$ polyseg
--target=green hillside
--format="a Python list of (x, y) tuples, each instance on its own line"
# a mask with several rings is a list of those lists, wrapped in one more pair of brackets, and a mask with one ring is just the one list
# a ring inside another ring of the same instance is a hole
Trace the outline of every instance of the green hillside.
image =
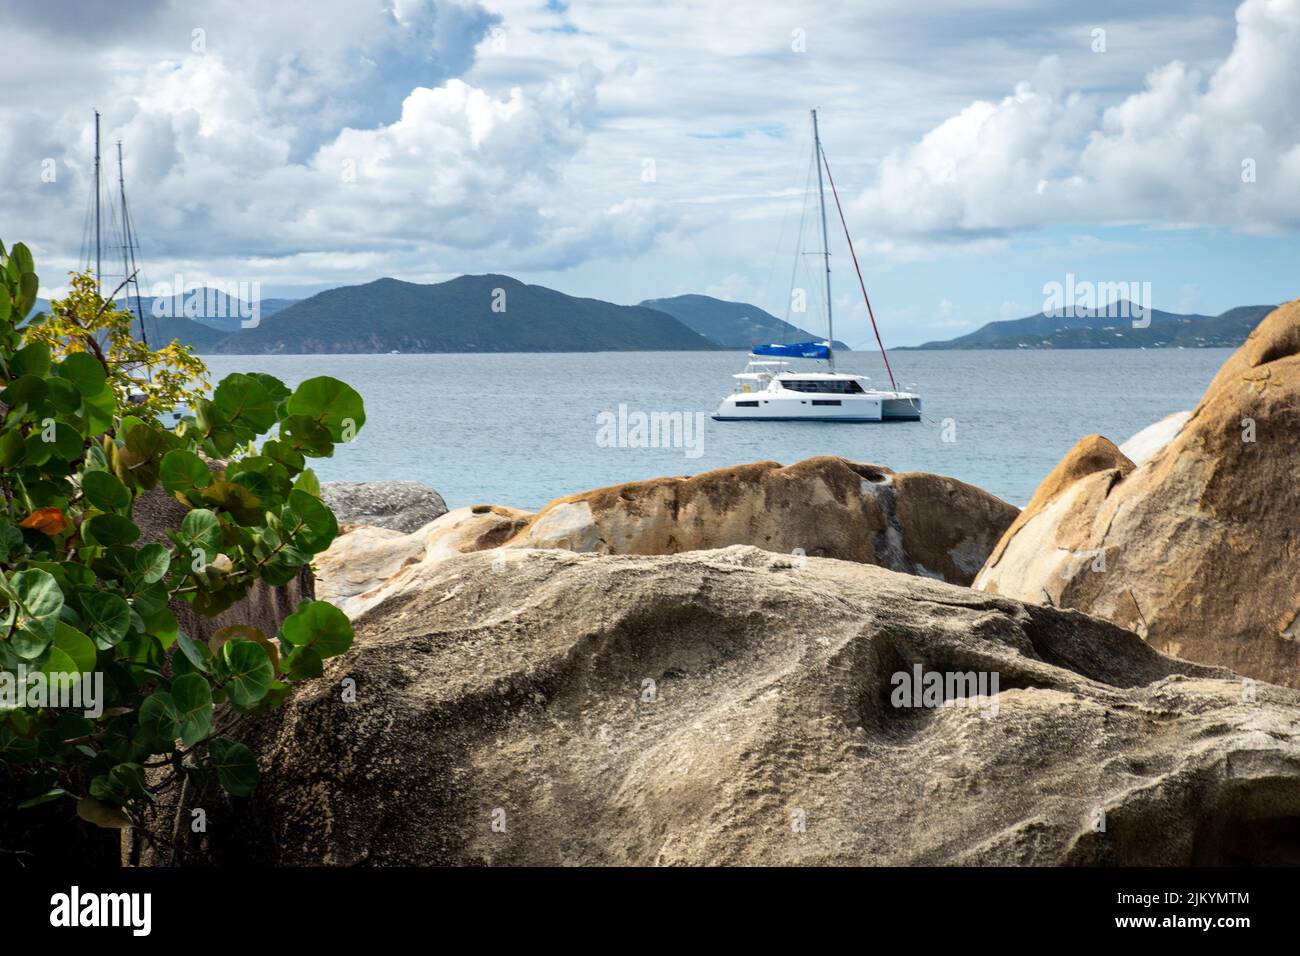
[(293, 304), (263, 321), (259, 327), (234, 333), (217, 343), (217, 352), (239, 353), (494, 352), (665, 350), (714, 350), (720, 346), (665, 313), (641, 306), (622, 306), (587, 298), (578, 298), (501, 275), (463, 276), (438, 284), (417, 284), (386, 278), (362, 285), (329, 290)]

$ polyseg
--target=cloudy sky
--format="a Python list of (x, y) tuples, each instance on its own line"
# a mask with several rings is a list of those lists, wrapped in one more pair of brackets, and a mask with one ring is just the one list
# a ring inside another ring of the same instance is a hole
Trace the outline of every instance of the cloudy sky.
[[(1066, 280), (1150, 282), (1156, 308), (1214, 313), (1235, 305), (1283, 301), (1300, 293), (1300, 0), (1075, 0), (892, 0), (780, 3), (511, 0), (318, 0), (302, 4), (241, 0), (3, 0), (0, 117), (0, 237), (33, 245), (48, 290), (80, 263), (91, 167), (93, 108), (102, 111), (106, 144), (121, 140), (147, 284), (172, 278), (261, 281), (263, 295), (298, 296), (382, 276), (433, 282), (463, 273), (503, 272), (570, 293), (627, 302), (694, 291), (754, 302), (785, 316), (791, 284), (807, 284), (809, 257), (797, 255), (809, 171), (809, 107), (820, 109), (824, 143), (886, 341), (908, 345), (1039, 310), (1045, 283)], [(857, 345), (870, 336), (842, 237), (832, 236), (838, 337)]]

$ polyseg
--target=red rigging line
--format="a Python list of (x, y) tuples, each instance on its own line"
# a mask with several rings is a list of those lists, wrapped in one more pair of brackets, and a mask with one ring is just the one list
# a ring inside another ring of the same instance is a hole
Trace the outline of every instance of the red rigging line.
[(874, 332), (893, 390), (897, 392), (898, 388), (876, 323), (863, 278), (834, 182), (824, 150), (821, 150), (821, 156), (822, 162), (826, 170), (828, 181), (832, 188), (832, 192), (849, 248)]

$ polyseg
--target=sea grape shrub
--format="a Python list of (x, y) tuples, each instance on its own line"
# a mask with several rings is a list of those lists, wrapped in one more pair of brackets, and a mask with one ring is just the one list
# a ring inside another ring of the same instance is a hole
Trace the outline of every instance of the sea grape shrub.
[(133, 316), (110, 299), (101, 298), (94, 276), (83, 273), (72, 275), (67, 296), (50, 303), (49, 311), (35, 316), (23, 326), (26, 343), (44, 342), (56, 362), (75, 352), (89, 351), (101, 358), (111, 373), (108, 380), (120, 407), (132, 405), (134, 414), (143, 417), (169, 413), (178, 406), (203, 397), (208, 389), (207, 369), (202, 359), (177, 340), (152, 348), (132, 331)]
[[(7, 252), (0, 242), (0, 761), (10, 781), (19, 781), (23, 808), (71, 797), (81, 817), (103, 826), (124, 827), (138, 821), (154, 795), (147, 767), (245, 796), (259, 781), (254, 753), (226, 735), (239, 717), (280, 705), (293, 683), (322, 675), (322, 662), (349, 649), (353, 635), (349, 619), (329, 603), (304, 600), (274, 636), (250, 626), (225, 627), (204, 643), (184, 633), (168, 604), (185, 600), (201, 616), (216, 615), (244, 597), (255, 582), (284, 585), (333, 541), (339, 529), (306, 459), (328, 457), (365, 423), (362, 399), (350, 386), (329, 377), (310, 378), (292, 391), (274, 377), (261, 373), (228, 375), (208, 397), (192, 397), (190, 410), (173, 429), (161, 424), (157, 399), (134, 394), (142, 372), (110, 356), (85, 313), (113, 309), (85, 284), (74, 282), (75, 303), (54, 303), (62, 329), (55, 349), (43, 329), (46, 315), (23, 322), (34, 306), (38, 284), (30, 251), (20, 243)], [(133, 516), (137, 497), (159, 486), (190, 509), (167, 542), (143, 543)]]

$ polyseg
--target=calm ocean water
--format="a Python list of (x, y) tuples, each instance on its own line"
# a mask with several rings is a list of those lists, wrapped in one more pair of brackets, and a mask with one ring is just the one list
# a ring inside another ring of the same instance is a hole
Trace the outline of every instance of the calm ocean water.
[[(206, 356), (215, 378), (232, 371), (266, 371), (292, 385), (324, 373), (348, 381), (364, 395), (369, 420), (354, 442), (315, 466), (323, 480), (416, 479), (438, 489), (450, 507), (491, 502), (534, 510), (552, 498), (613, 483), (662, 475), (693, 474), (717, 467), (765, 459), (791, 463), (810, 456), (830, 454), (904, 470), (925, 470), (973, 483), (1017, 505), (1025, 504), (1043, 477), (1080, 436), (1096, 431), (1118, 442), (1169, 413), (1192, 407), (1231, 349), (1198, 350), (943, 351), (890, 354), (900, 385), (914, 385), (924, 398), (925, 420), (911, 424), (717, 423), (708, 418), (744, 363), (744, 353), (636, 353)], [(631, 412), (705, 412), (705, 424), (699, 457), (687, 457), (687, 449), (601, 447), (596, 440), (601, 412), (616, 414), (621, 403)], [(888, 385), (879, 356), (856, 352), (840, 356), (839, 369), (869, 374), (876, 383)], [(944, 419), (952, 419), (955, 441), (944, 441)]]

